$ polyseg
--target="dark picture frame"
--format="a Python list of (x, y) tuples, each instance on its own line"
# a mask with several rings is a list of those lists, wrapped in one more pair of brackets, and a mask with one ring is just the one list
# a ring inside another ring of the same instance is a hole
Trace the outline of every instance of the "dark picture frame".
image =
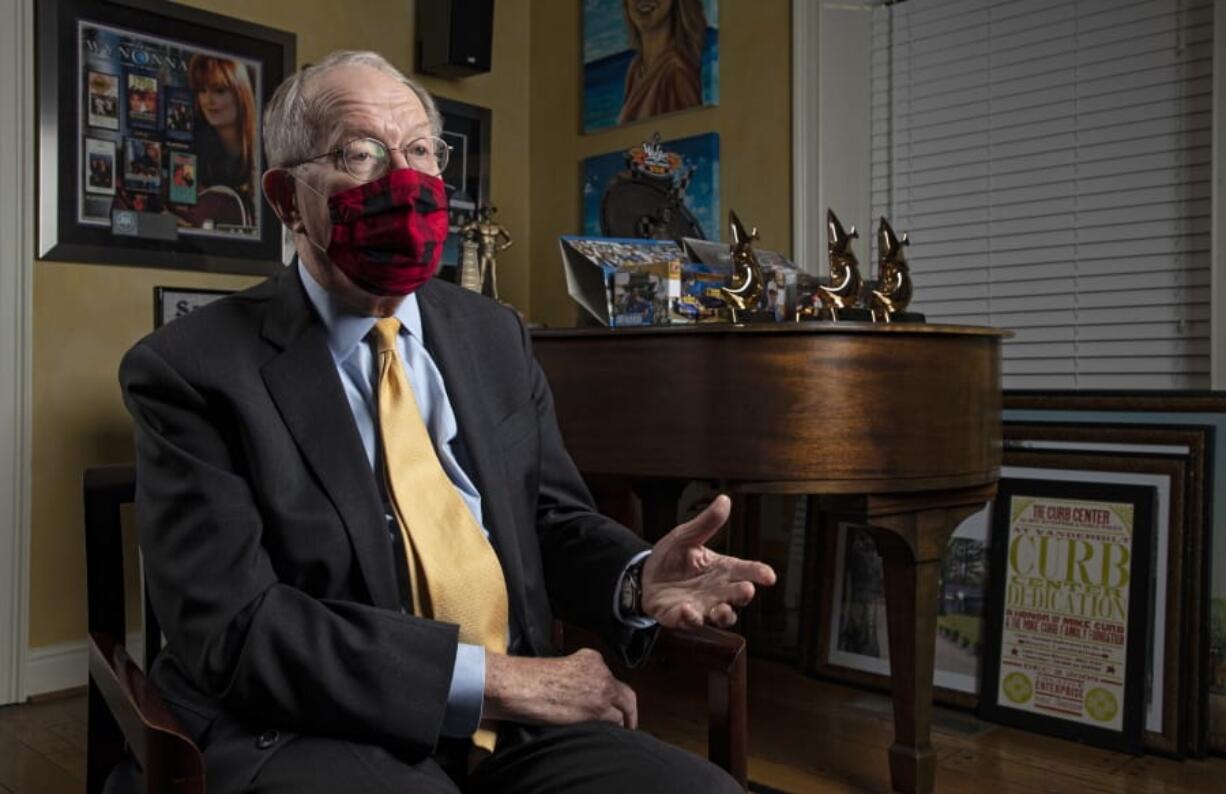
[[(282, 239), (279, 220), (264, 200), (258, 184), (264, 165), (261, 130), (262, 110), (279, 83), (295, 69), (296, 36), (287, 32), (160, 0), (43, 0), (36, 5), (38, 81), (38, 256), (50, 260), (246, 274), (271, 274), (280, 270)], [(194, 126), (180, 116), (189, 100), (188, 79), (197, 55), (204, 63), (222, 63), (232, 69), (231, 104), (221, 112), (201, 105)], [(204, 120), (210, 112), (221, 113), (239, 136), (233, 158), (204, 156), (207, 146), (222, 147), (224, 135)], [(172, 173), (172, 154), (194, 154), (201, 150), (200, 164), (178, 157), (179, 172)], [(100, 140), (116, 144), (109, 165)], [(110, 174), (86, 174), (86, 168), (108, 168)], [(221, 162), (212, 176), (204, 172)]]
[(232, 290), (155, 286), (153, 292), (154, 326), (155, 330), (169, 322), (183, 316), (227, 295), (232, 294)]
[[(979, 714), (983, 719), (1112, 749), (1139, 754), (1143, 748), (1146, 636), (1149, 608), (1150, 560), (1156, 492), (1149, 486), (1068, 481), (1054, 477), (1048, 480), (1002, 478), (993, 509), (990, 543), (991, 569), (985, 633), (985, 653)], [(1028, 591), (1029, 581), (1048, 581), (1047, 572), (1059, 573), (1062, 559), (1071, 575), (1087, 580), (1067, 602), (1094, 605), (1094, 609), (1074, 614), (1056, 607), (1007, 604), (1014, 594), (1032, 593), (1041, 602), (1049, 592)], [(1123, 673), (1116, 668), (1120, 660), (1090, 646), (1096, 637), (1113, 635), (1123, 622)], [(1127, 547), (1104, 539), (1124, 535), (1115, 526), (1128, 523), (1114, 507), (1130, 508)], [(1066, 701), (1084, 702), (1089, 718), (1106, 723), (1119, 721), (1119, 728), (1096, 726), (1072, 710)], [(1127, 615), (1120, 620), (1109, 619), (1118, 602), (1111, 591), (1127, 590)], [(1044, 675), (1044, 665), (1081, 662), (1081, 671)], [(1106, 585), (1126, 564), (1129, 580), (1114, 589)], [(1049, 541), (1056, 550), (1062, 540), (1069, 540), (1064, 551), (1045, 552)], [(1108, 554), (1113, 544), (1126, 548), (1126, 556)], [(1019, 577), (1006, 580), (1008, 567), (1017, 567)], [(1045, 522), (1056, 510), (1066, 514), (1059, 519)], [(1047, 713), (1026, 708), (1033, 701)], [(1123, 680), (1115, 687), (1109, 678), (1119, 675)], [(1002, 668), (1012, 668), (1000, 685)], [(1101, 566), (1086, 561), (1102, 559)], [(1061, 539), (1061, 529), (1071, 534)], [(1008, 654), (1003, 646), (1011, 641)]]
[(436, 97), (435, 101), (443, 121), (442, 137), (453, 148), (447, 168), (442, 175), (449, 202), (449, 232), (440, 262), (444, 279), (457, 282), (461, 253), (459, 230), (466, 218), (473, 219), (481, 206), (490, 202), (489, 174), (490, 170), (492, 113), (490, 109), (450, 99)]

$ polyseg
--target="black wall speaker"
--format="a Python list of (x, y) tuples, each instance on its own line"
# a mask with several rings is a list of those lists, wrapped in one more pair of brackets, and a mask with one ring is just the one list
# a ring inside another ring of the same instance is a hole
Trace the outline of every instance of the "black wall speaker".
[(420, 73), (445, 77), (462, 77), (490, 71), (494, 6), (493, 0), (416, 0), (416, 33), (417, 69)]

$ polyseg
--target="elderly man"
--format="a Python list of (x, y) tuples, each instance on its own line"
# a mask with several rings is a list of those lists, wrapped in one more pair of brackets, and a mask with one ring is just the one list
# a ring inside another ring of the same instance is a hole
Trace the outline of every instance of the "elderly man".
[(549, 636), (553, 615), (600, 631), (633, 664), (648, 651), (657, 626), (731, 625), (758, 586), (775, 581), (769, 566), (717, 555), (702, 545), (728, 517), (726, 497), (649, 548), (629, 531), (599, 514), (561, 443), (545, 379), (532, 358), (528, 333), (515, 313), (482, 296), (433, 279), (447, 227), (446, 199), (439, 176), (449, 156), (429, 94), (373, 53), (339, 52), (299, 72), (279, 88), (266, 111), (264, 191), (296, 243), (297, 263), (268, 282), (176, 321), (135, 345), (121, 364), (121, 383), (137, 431), (137, 513), (148, 586), (168, 641), (152, 677), (204, 753), (210, 792), (734, 791), (731, 779), (704, 761), (636, 731), (636, 697), (591, 650), (554, 658)]

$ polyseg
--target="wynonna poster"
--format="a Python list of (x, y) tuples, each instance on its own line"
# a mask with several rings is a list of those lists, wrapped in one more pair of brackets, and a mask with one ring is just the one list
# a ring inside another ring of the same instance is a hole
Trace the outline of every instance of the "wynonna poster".
[(1144, 655), (1148, 610), (1149, 559), (1154, 490), (1129, 486), (1105, 486), (1080, 483), (1004, 480), (997, 500), (993, 523), (993, 598), (989, 614), (990, 639), (983, 691), (992, 718), (1049, 733), (1067, 735), (1123, 749), (1140, 749), (1144, 694)]
[[(257, 178), (262, 168), (258, 128), (263, 88), (262, 64), (250, 58), (81, 19), (77, 25), (80, 74), (78, 89), (82, 110), (78, 137), (89, 160), (87, 179), (77, 192), (78, 224), (110, 227), (115, 209), (172, 215), (177, 233), (260, 243), (262, 206)], [(112, 172), (123, 177), (100, 189), (111, 148), (124, 162), (108, 164)]]

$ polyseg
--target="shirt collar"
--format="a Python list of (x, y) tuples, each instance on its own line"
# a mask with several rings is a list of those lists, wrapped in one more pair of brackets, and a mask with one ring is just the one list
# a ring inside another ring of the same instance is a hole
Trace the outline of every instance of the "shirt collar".
[[(335, 363), (339, 364), (349, 357), (374, 326), (377, 318), (360, 314), (345, 304), (321, 286), (301, 263), (296, 260), (298, 274), (309, 299), (319, 315), (328, 332), (328, 345)], [(421, 314), (416, 294), (410, 293), (396, 310), (395, 315), (400, 321), (403, 329), (423, 343)]]

